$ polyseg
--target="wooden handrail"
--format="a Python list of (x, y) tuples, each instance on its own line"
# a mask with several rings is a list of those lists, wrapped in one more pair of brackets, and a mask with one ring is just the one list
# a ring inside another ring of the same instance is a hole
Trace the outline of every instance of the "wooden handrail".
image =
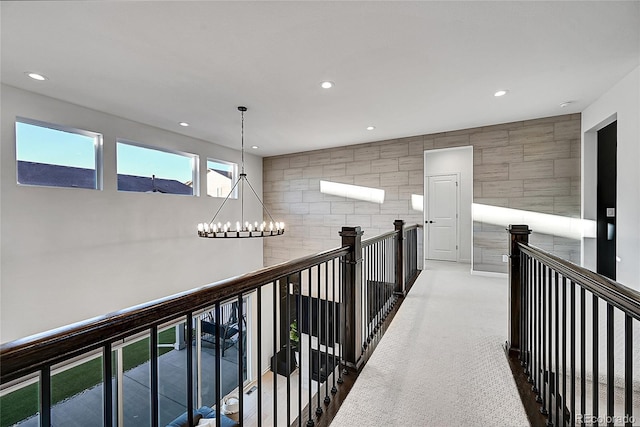
[(0, 345), (0, 383), (5, 383), (37, 371), (45, 366), (55, 364), (98, 348), (106, 344), (140, 332), (183, 316), (234, 296), (252, 291), (261, 286), (311, 267), (348, 254), (349, 248), (344, 246), (261, 269), (253, 272), (227, 279), (211, 284), (91, 319), (20, 339)]
[(395, 236), (396, 235), (396, 231), (392, 231), (385, 233), (362, 241), (362, 245), (363, 247), (371, 245), (384, 240)]
[(522, 252), (540, 261), (559, 273), (564, 277), (573, 281), (582, 287), (618, 308), (635, 319), (640, 320), (640, 292), (626, 286), (561, 258), (534, 246), (528, 244), (518, 243), (518, 246)]

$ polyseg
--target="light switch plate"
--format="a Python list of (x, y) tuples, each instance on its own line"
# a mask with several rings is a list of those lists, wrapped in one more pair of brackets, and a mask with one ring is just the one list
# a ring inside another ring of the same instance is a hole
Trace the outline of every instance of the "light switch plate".
[(503, 263), (507, 263), (509, 259), (509, 256), (507, 255), (502, 255), (502, 261)]
[(615, 217), (615, 208), (606, 208), (606, 216), (609, 217)]

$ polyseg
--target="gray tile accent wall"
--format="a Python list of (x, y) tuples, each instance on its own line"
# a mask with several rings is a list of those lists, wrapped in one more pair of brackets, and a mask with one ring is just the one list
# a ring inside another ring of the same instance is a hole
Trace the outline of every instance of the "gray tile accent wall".
[[(580, 217), (580, 114), (573, 114), (435, 134), (415, 136), (323, 150), (265, 158), (263, 162), (264, 200), (270, 211), (286, 223), (287, 233), (282, 237), (264, 239), (264, 262), (267, 266), (338, 246), (341, 242), (338, 233), (342, 226), (361, 226), (365, 232), (364, 239), (391, 230), (395, 219), (404, 219), (407, 224), (423, 223), (423, 212), (412, 210), (411, 194), (423, 194), (424, 150), (472, 145), (474, 149), (474, 202), (498, 206), (572, 217)], [(502, 254), (507, 253), (507, 237), (504, 227), (475, 222), (473, 228), (473, 268), (480, 271), (507, 272), (506, 264), (502, 263)], [(344, 198), (320, 193), (320, 180), (324, 180), (384, 189), (386, 202), (380, 204)], [(541, 234), (534, 231), (530, 242), (576, 263), (580, 258), (580, 244), (578, 240)]]

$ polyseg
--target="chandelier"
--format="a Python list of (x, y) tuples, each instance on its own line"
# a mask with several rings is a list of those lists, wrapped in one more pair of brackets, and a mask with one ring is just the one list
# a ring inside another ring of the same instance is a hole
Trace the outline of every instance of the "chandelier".
[[(244, 238), (276, 236), (284, 234), (285, 228), (284, 223), (275, 221), (270, 213), (250, 183), (245, 172), (244, 161), (244, 113), (248, 109), (243, 106), (239, 106), (238, 109), (241, 113), (241, 142), (242, 164), (241, 173), (235, 183), (219, 208), (213, 217), (209, 222), (199, 223), (197, 227), (199, 237), (208, 238)], [(245, 183), (260, 203), (269, 218), (269, 221), (253, 222), (245, 221), (244, 212), (244, 201)], [(238, 186), (240, 187), (241, 210), (241, 216), (240, 220), (223, 222), (216, 222), (217, 217)]]

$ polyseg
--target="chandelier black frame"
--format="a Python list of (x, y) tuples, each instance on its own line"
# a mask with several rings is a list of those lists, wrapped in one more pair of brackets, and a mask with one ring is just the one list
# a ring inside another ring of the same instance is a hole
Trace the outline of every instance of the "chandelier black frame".
[[(241, 139), (242, 167), (240, 175), (221, 205), (218, 209), (213, 217), (209, 222), (199, 223), (197, 228), (199, 237), (208, 238), (242, 238), (265, 237), (276, 236), (284, 234), (285, 230), (284, 223), (275, 221), (249, 181), (245, 172), (244, 159), (244, 114), (248, 109), (243, 106), (239, 106), (238, 109), (241, 113)], [(247, 184), (269, 218), (269, 224), (265, 221), (251, 223), (244, 220), (244, 184)], [(215, 221), (218, 215), (238, 186), (240, 186), (241, 210), (241, 221), (237, 221), (234, 225), (230, 222), (223, 223)]]

